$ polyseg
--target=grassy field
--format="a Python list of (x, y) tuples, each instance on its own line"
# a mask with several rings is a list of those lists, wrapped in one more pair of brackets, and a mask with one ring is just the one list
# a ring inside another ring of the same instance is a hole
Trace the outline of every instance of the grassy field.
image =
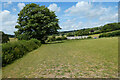
[(63, 77), (70, 78), (110, 78), (114, 78), (118, 76), (118, 38), (103, 38), (99, 39), (95, 39), (77, 40), (70, 40), (57, 43), (45, 44), (43, 45), (39, 48), (29, 53), (22, 58), (9, 65), (5, 67), (3, 67), (3, 78), (56, 78), (65, 78)]
[(95, 37), (99, 37), (100, 34), (94, 34), (92, 35), (88, 35), (91, 36), (93, 39)]

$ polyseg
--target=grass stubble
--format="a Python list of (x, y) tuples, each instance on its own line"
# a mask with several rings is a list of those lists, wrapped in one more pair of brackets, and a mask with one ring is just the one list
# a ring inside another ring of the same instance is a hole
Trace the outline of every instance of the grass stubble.
[(64, 43), (48, 44), (44, 44), (39, 48), (29, 53), (22, 58), (21, 58), (17, 60), (13, 63), (5, 67), (3, 67), (2, 76), (4, 78), (117, 78), (118, 74), (118, 38), (114, 37), (112, 38), (105, 38), (95, 39), (77, 40), (67, 40), (62, 42)]

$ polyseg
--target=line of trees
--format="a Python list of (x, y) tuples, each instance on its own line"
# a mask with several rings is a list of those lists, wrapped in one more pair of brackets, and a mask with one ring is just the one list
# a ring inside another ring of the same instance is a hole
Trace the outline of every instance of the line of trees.
[[(110, 23), (108, 24), (107, 24), (103, 26), (91, 28), (83, 29), (77, 31), (65, 33), (66, 34), (68, 35), (66, 36), (78, 36), (89, 35), (103, 33), (112, 31), (119, 30), (120, 30), (120, 23)], [(63, 33), (62, 32), (62, 34), (63, 34)]]
[(118, 31), (117, 31), (110, 33), (104, 33), (99, 35), (99, 38), (104, 37), (111, 37), (120, 36), (120, 30)]

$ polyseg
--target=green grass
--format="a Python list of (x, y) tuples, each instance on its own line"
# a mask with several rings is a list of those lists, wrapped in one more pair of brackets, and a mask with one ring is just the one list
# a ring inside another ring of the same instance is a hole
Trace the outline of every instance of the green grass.
[(95, 37), (100, 37), (98, 36), (102, 33), (98, 34), (88, 35), (94, 38)]
[(57, 43), (47, 44), (42, 45), (41, 47), (36, 50), (33, 51), (24, 56), (23, 58), (19, 59), (12, 64), (9, 65), (5, 67), (3, 67), (3, 75), (1, 75), (5, 78), (56, 78), (54, 77), (61, 78), (71, 78), (69, 77), (76, 78), (113, 78), (117, 77), (118, 71), (118, 38), (114, 38), (105, 38), (95, 39), (77, 40), (70, 40)]

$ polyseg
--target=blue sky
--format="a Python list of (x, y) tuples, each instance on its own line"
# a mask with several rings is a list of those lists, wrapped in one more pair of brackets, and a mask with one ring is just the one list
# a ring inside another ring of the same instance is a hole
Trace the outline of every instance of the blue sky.
[[(50, 9), (51, 11), (55, 11), (55, 12), (59, 19), (59, 25), (62, 29), (59, 31), (64, 31), (75, 30), (79, 29), (95, 27), (103, 25), (109, 23), (117, 22), (118, 20), (118, 3), (116, 2), (87, 2), (81, 1), (79, 2), (36, 2), (35, 3), (41, 5), (39, 6), (44, 5)], [(14, 27), (17, 23), (16, 24), (18, 16), (17, 15), (23, 7), (27, 4), (31, 3), (31, 2), (13, 2), (9, 1), (7, 2), (2, 2), (2, 10), (0, 10), (0, 18), (2, 18), (2, 28), (0, 28), (0, 30), (4, 31), (6, 33), (10, 34), (14, 34), (14, 30), (15, 32), (16, 30)], [(35, 2), (32, 2), (33, 3)]]

